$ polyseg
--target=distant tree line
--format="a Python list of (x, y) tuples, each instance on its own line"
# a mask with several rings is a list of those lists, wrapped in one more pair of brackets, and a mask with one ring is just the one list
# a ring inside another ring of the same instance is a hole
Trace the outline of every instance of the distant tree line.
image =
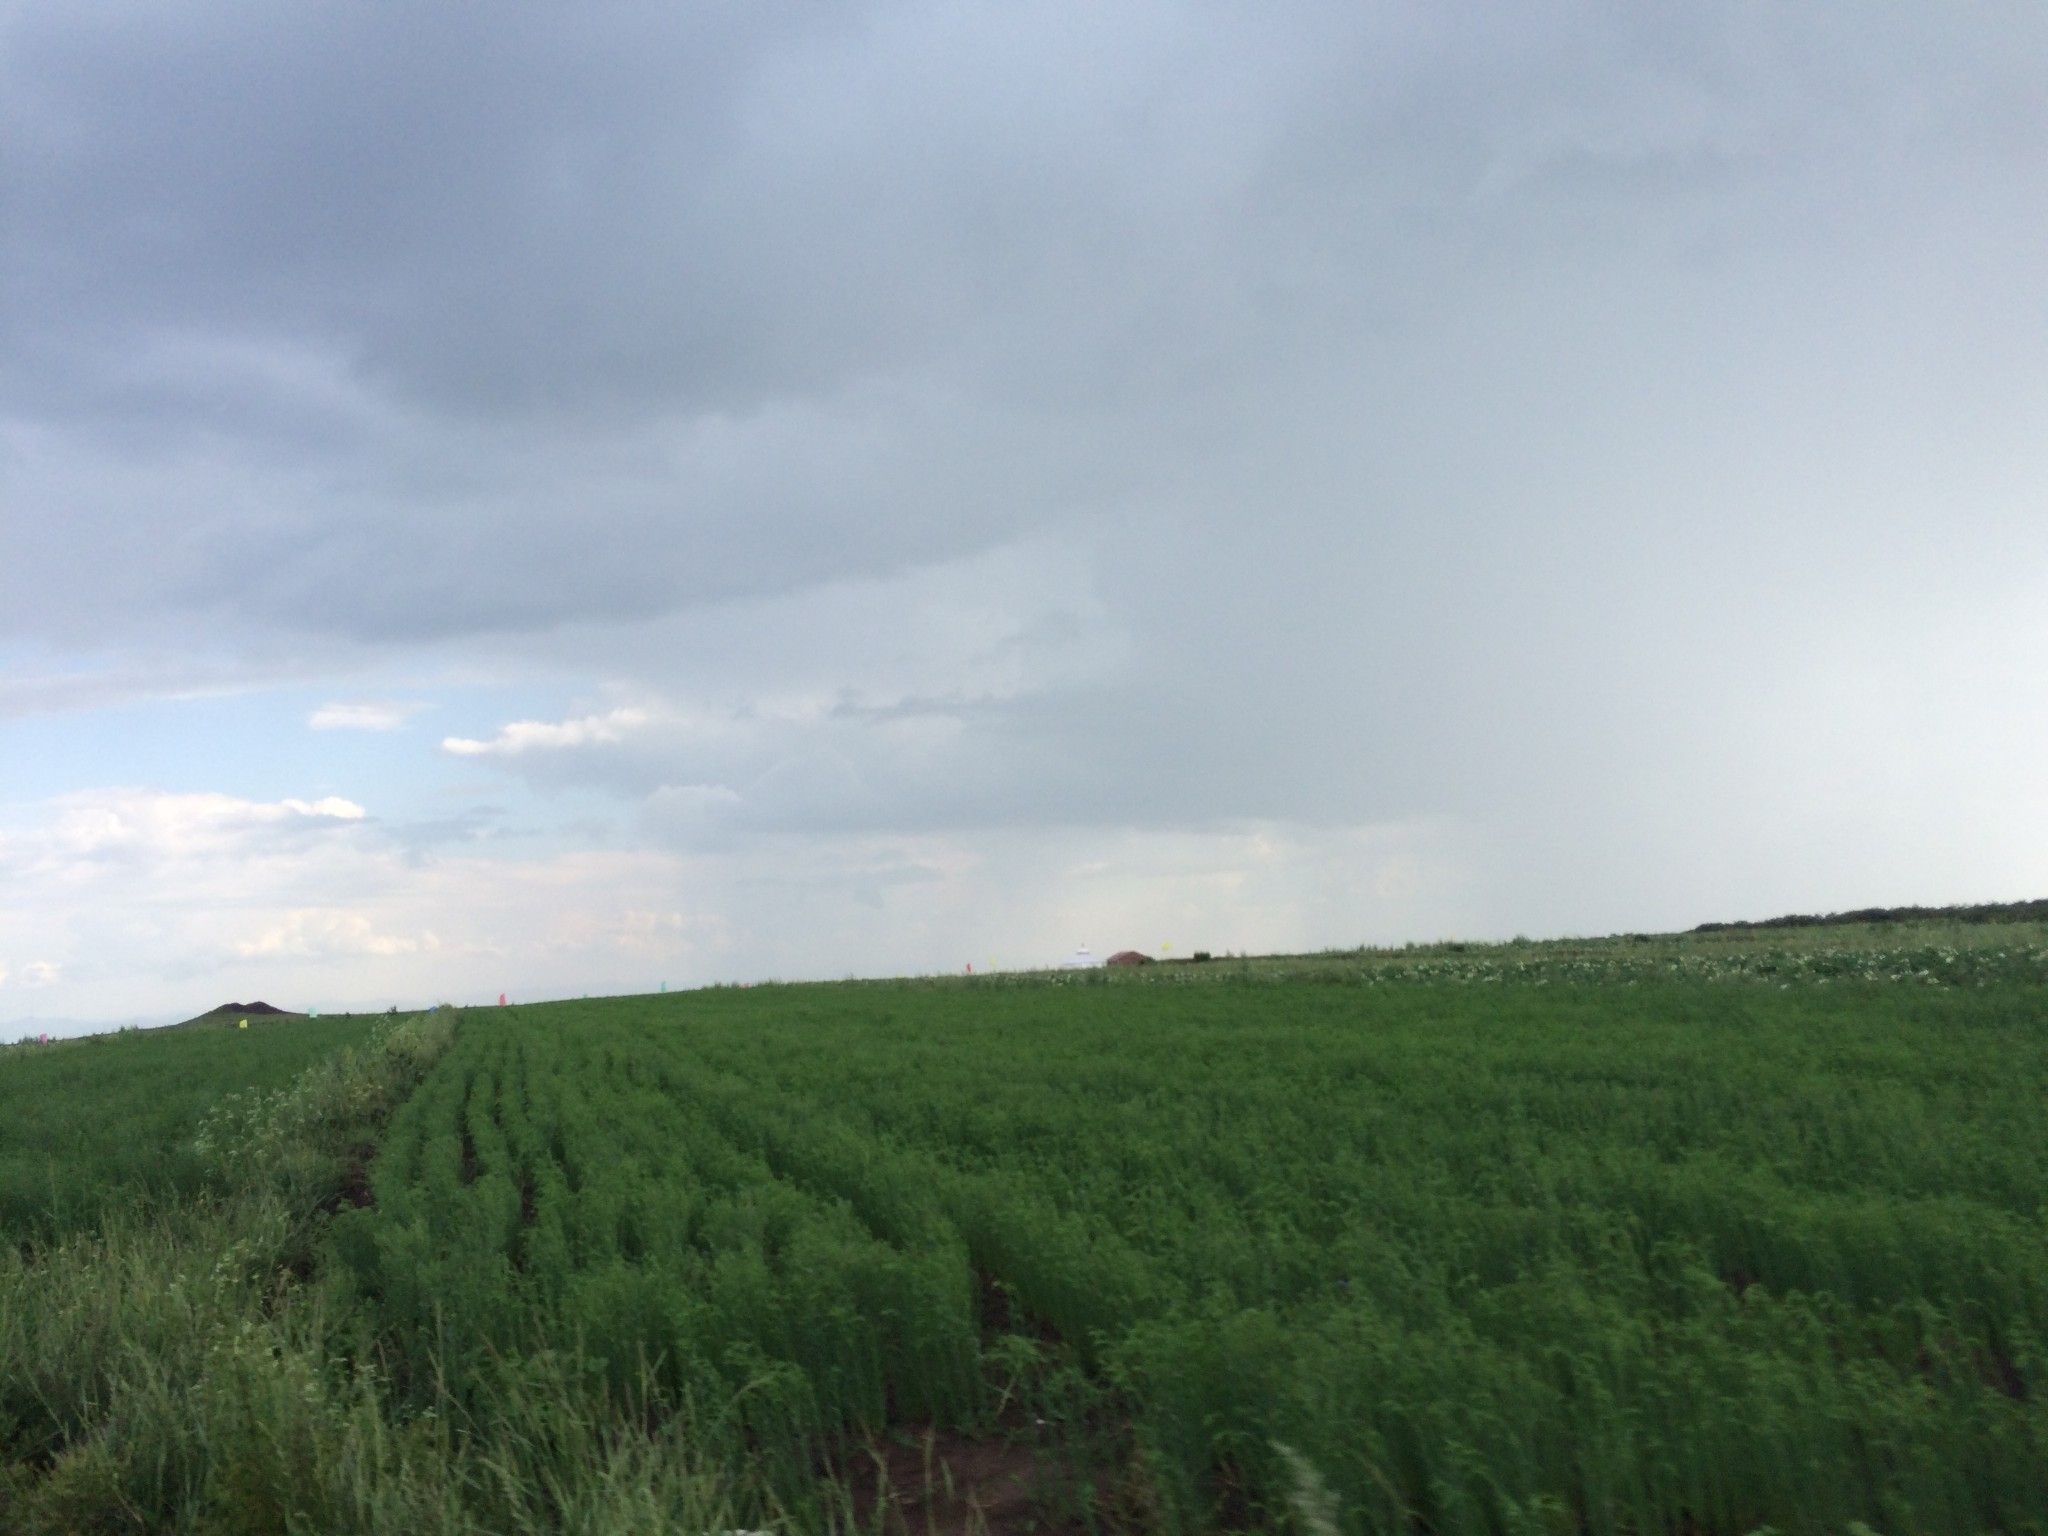
[(1925, 922), (1990, 923), (1999, 922), (2048, 922), (2048, 898), (2015, 902), (1966, 904), (1941, 907), (1911, 906), (1869, 908), (1823, 915), (1793, 914), (1765, 919), (1702, 923), (1691, 931), (1698, 933), (1813, 927), (1826, 925)]

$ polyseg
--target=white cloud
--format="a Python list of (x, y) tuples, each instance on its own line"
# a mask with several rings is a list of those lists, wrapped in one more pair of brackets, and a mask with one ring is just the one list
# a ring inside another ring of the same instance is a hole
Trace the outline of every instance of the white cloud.
[[(241, 996), (321, 1009), (633, 991), (716, 981), (1046, 965), (1083, 940), (1095, 948), (1255, 949), (1474, 929), (1474, 916), (1457, 829), (1422, 825), (1348, 829), (1267, 822), (1223, 831), (1058, 829), (744, 836), (709, 849), (533, 847), (522, 856), (417, 853), (395, 827), (345, 814), (355, 806), (122, 790), (70, 796), (23, 808), (0, 854), (0, 929), (14, 948), (7, 998), (41, 985), (53, 1011), (75, 1018), (177, 1017)], [(663, 800), (670, 814), (727, 800), (719, 786), (675, 786)], [(1335, 932), (1326, 919), (1331, 910), (1349, 914)]]
[(315, 710), (308, 718), (308, 725), (315, 730), (351, 730), (385, 732), (397, 730), (425, 706), (416, 703), (364, 702), (330, 702)]
[(626, 707), (599, 714), (557, 722), (519, 721), (506, 725), (489, 741), (450, 736), (442, 741), (443, 750), (456, 756), (517, 755), (536, 750), (552, 750), (596, 744), (611, 744), (622, 740), (625, 735), (648, 724), (652, 716), (644, 709)]
[(74, 792), (46, 802), (41, 822), (0, 838), (0, 871), (16, 879), (35, 872), (59, 872), (72, 884), (118, 867), (126, 877), (136, 866), (164, 866), (208, 858), (258, 858), (302, 840), (366, 820), (364, 807), (338, 796), (265, 802), (216, 793), (173, 793), (141, 789), (106, 789)]
[(286, 913), (254, 937), (234, 943), (234, 953), (245, 958), (281, 956), (310, 957), (345, 956), (383, 957), (436, 952), (442, 947), (439, 938), (430, 929), (408, 934), (380, 931), (370, 917), (362, 912), (300, 908)]
[[(295, 799), (287, 799), (279, 803), (285, 812), (295, 815), (351, 821), (364, 819), (367, 814), (363, 807), (345, 799), (330, 796), (311, 802)], [(263, 806), (262, 811), (267, 813), (272, 808)], [(267, 814), (262, 819), (277, 819)]]

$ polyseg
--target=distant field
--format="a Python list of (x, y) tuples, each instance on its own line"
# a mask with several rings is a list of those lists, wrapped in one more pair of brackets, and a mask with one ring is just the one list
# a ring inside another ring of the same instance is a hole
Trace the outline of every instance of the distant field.
[(280, 1087), (326, 1053), (364, 1038), (374, 1021), (372, 1015), (350, 1018), (253, 1020), (247, 1031), (199, 1022), (165, 1031), (136, 1031), (57, 1042), (0, 1048), (0, 1242), (40, 1241), (91, 1225), (111, 1209), (131, 1210), (197, 1193), (205, 1176), (191, 1139), (204, 1113), (229, 1092)]
[(919, 1430), (944, 1468), (1079, 1529), (1280, 1530), (1326, 1503), (1345, 1531), (1497, 1532), (1792, 1531), (2048, 1529), (2048, 935), (2039, 927), (1898, 926), (1545, 945), (1457, 946), (1064, 975), (745, 989), (478, 1012), (392, 1125), (374, 1170), (375, 1207), (344, 1214), (333, 1233), (340, 1274), (415, 1378), (483, 1395), (504, 1360), (545, 1341), (591, 1363), (635, 1417), (691, 1411), (703, 1439), (793, 1497), (822, 1470), (854, 1489)]

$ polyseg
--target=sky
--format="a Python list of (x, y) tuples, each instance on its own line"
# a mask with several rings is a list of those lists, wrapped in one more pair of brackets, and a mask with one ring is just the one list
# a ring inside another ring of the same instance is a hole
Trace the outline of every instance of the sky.
[(340, 1009), (1054, 963), (1074, 948), (1238, 951), (1686, 927), (1707, 919), (2048, 893), (2048, 7), (1615, 4), (409, 4), (0, 2), (0, 1031), (185, 1016), (229, 999)]

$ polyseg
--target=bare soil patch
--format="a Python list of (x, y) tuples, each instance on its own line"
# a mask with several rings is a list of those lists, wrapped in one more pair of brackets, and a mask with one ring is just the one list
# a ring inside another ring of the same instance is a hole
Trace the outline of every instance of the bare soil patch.
[(898, 1536), (1017, 1536), (1037, 1532), (1047, 1536), (1078, 1536), (1086, 1527), (1074, 1519), (1048, 1518), (1043, 1508), (1061, 1480), (1030, 1445), (1003, 1439), (975, 1440), (941, 1430), (931, 1429), (868, 1444), (863, 1465), (856, 1465), (848, 1481), (862, 1529), (876, 1529)]

